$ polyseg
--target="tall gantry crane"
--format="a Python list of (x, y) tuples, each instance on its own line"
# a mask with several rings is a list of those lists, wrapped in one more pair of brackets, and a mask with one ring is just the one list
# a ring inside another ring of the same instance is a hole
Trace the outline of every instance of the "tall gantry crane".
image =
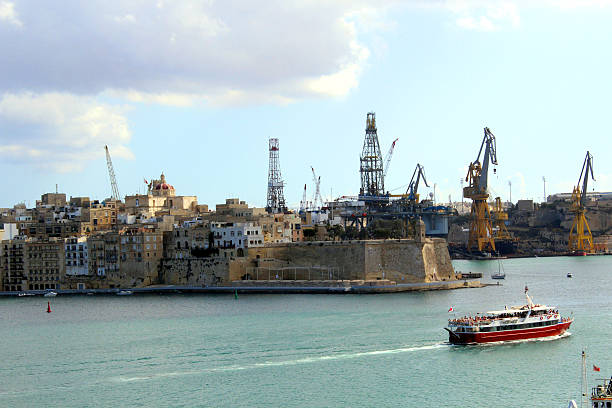
[(313, 181), (315, 185), (315, 191), (313, 199), (313, 209), (318, 210), (316, 209), (320, 209), (323, 206), (322, 199), (320, 192), (320, 175), (318, 178), (313, 167), (311, 165), (311, 169), (313, 174)]
[(106, 160), (107, 162), (108, 171), (111, 184), (112, 192), (112, 197), (113, 199), (118, 201), (120, 200), (120, 196), (115, 176), (115, 174), (110, 155), (108, 147), (105, 145)]
[[(463, 196), (472, 200), (468, 245), (468, 249), (470, 252), (475, 245), (479, 251), (489, 250), (495, 251), (495, 246), (491, 224), (490, 220), (491, 216), (488, 204), (488, 172), (489, 164), (498, 165), (496, 154), (496, 141), (495, 137), (488, 127), (484, 127), (484, 135), (476, 160), (470, 164), (465, 181), (468, 182), (468, 186), (463, 188)], [(484, 147), (484, 155), (481, 163), (480, 159)]]
[(412, 204), (418, 204), (419, 201), (418, 188), (421, 177), (426, 186), (429, 187), (425, 177), (424, 168), (423, 166), (417, 163), (416, 167), (414, 171), (405, 195), (408, 201)]
[[(592, 180), (595, 181), (593, 174), (593, 156), (587, 151), (586, 155), (577, 185), (573, 188), (572, 199), (572, 203), (570, 211), (575, 214), (573, 224), (569, 235), (568, 246), (570, 251), (580, 251), (593, 252), (593, 239), (592, 234), (585, 216), (585, 207), (589, 173)], [(582, 180), (582, 190), (579, 188)]]

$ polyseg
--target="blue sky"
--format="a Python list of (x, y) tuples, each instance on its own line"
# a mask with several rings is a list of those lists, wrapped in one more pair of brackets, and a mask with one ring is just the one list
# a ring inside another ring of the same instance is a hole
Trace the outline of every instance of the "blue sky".
[(0, 164), (6, 187), (0, 203), (3, 208), (24, 201), (32, 206), (42, 193), (58, 190), (72, 196), (108, 197), (111, 190), (102, 146), (109, 144), (121, 195), (144, 191), (143, 178), (151, 179), (163, 172), (179, 194), (198, 196), (199, 202), (213, 205), (235, 196), (257, 206), (265, 206), (268, 162), (267, 139), (280, 138), (280, 157), (288, 204), (298, 205), (306, 182), (309, 196), (313, 194), (312, 165), (320, 177), (323, 196), (355, 195), (359, 188), (359, 162), (367, 111), (376, 112), (381, 147), (385, 155), (392, 141), (399, 137), (385, 186), (399, 194), (405, 187), (417, 162), (423, 165), (432, 190), (435, 182), (437, 201), (460, 200), (460, 180), (476, 156), (486, 125), (496, 134), (499, 165), (490, 179), (492, 195), (508, 199), (508, 181), (512, 181), (512, 199), (543, 200), (543, 176), (547, 178), (546, 194), (570, 191), (577, 180), (587, 149), (594, 155), (595, 190), (612, 191), (612, 164), (608, 161), (610, 77), (612, 58), (609, 48), (612, 1), (501, 1), (491, 0), (382, 2), (376, 9), (366, 2), (270, 1), (257, 8), (246, 1), (175, 2), (144, 5), (140, 2), (69, 2), (42, 6), (37, 1), (0, 1), (0, 50), (6, 62), (0, 66)]

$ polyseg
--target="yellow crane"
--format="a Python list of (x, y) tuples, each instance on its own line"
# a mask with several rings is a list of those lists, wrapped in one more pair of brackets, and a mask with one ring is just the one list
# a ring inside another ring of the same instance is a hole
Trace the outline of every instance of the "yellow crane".
[[(586, 211), (585, 206), (589, 173), (594, 182), (593, 169), (593, 156), (587, 151), (586, 155), (577, 185), (573, 188), (571, 209), (570, 210), (575, 216), (569, 235), (568, 246), (570, 251), (576, 251), (593, 252), (594, 248), (592, 234), (585, 216)], [(582, 190), (579, 188), (582, 180)]]
[[(488, 202), (488, 169), (489, 163), (497, 166), (496, 147), (496, 142), (495, 137), (488, 127), (484, 127), (484, 135), (478, 155), (475, 161), (470, 164), (466, 178), (469, 186), (463, 188), (463, 194), (465, 198), (472, 199), (468, 245), (468, 251), (472, 251), (475, 246), (481, 252), (486, 250), (495, 251), (495, 245), (491, 223), (491, 216)], [(480, 157), (484, 147), (484, 156), (481, 164)]]
[(508, 219), (508, 214), (504, 211), (500, 197), (495, 197), (495, 203), (493, 209), (493, 219), (496, 230), (494, 238), (497, 240), (511, 240), (512, 238), (507, 228), (505, 223)]

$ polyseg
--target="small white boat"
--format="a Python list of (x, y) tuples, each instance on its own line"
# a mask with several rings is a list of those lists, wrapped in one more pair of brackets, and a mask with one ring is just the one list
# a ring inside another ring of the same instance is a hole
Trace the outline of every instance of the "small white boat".
[(49, 291), (47, 292), (42, 296), (47, 297), (53, 297), (57, 296), (57, 293), (53, 291)]
[(568, 272), (566, 276), (569, 278), (572, 278), (573, 276), (571, 272)]
[(116, 293), (118, 294), (116, 295), (121, 296), (125, 296), (132, 295), (133, 293), (133, 291), (129, 290), (122, 290)]
[(29, 296), (34, 296), (34, 294), (25, 292), (21, 292), (17, 295), (20, 297)]

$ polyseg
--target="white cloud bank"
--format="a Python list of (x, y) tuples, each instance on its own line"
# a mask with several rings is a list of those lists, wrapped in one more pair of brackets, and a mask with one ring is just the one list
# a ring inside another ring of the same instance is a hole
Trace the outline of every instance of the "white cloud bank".
[(0, 151), (5, 161), (29, 165), (44, 171), (68, 172), (81, 170), (86, 162), (104, 155), (103, 148), (105, 144), (110, 144), (113, 157), (133, 158), (132, 154), (127, 147), (130, 137), (126, 119), (119, 108), (99, 103), (90, 97), (58, 93), (35, 94), (29, 93), (5, 94), (0, 100)]
[(357, 86), (359, 77), (371, 52), (358, 40), (358, 22), (365, 14), (372, 23), (380, 24), (383, 5), (374, 14), (365, 1), (276, 1), (254, 2), (245, 0), (205, 1), (194, 0), (146, 2), (131, 0), (112, 2), (106, 0), (46, 2), (27, 0), (11, 2), (0, 0), (0, 53), (3, 57), (0, 79), (0, 151), (16, 162), (56, 171), (69, 171), (81, 168), (84, 162), (100, 155), (100, 146), (108, 142), (114, 157), (132, 157), (128, 147), (130, 133), (124, 111), (97, 101), (106, 96), (130, 102), (188, 106), (200, 101), (212, 105), (234, 105), (260, 103), (286, 104), (304, 98), (341, 97)]
[[(376, 33), (390, 28), (388, 7), (424, 7), (448, 13), (458, 26), (472, 30), (491, 31), (506, 27), (517, 28), (520, 24), (520, 8), (531, 7), (527, 0), (386, 0), (374, 3), (363, 0), (274, 0), (259, 2), (247, 0), (184, 0), (148, 2), (137, 0), (110, 1), (106, 0), (45, 2), (30, 0), (0, 1), (0, 53), (2, 57), (0, 81), (0, 152), (10, 153), (11, 160), (37, 164), (44, 168), (65, 171), (76, 168), (97, 152), (103, 139), (112, 148), (114, 156), (131, 156), (128, 147), (130, 134), (124, 110), (99, 102), (104, 95), (130, 102), (188, 106), (200, 101), (212, 105), (285, 104), (306, 98), (342, 97), (355, 88), (371, 54), (360, 36), (376, 37)], [(545, 6), (568, 8), (586, 6), (607, 7), (612, 2), (601, 0), (542, 0)]]

